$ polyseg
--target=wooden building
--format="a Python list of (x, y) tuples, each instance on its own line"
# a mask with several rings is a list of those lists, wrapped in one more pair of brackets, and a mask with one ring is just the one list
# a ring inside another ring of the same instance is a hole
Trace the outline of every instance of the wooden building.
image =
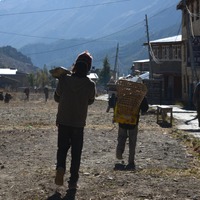
[(177, 6), (177, 9), (182, 11), (182, 42), (183, 40), (182, 47), (182, 53), (183, 57), (182, 62), (182, 97), (184, 101), (185, 102), (191, 106), (192, 106), (192, 97), (194, 88), (196, 84), (200, 79), (200, 0), (181, 0)]
[[(172, 104), (176, 102), (177, 101), (181, 101), (182, 97), (182, 81), (181, 74), (182, 76), (181, 65), (182, 55), (181, 50), (182, 40), (182, 36), (180, 35), (176, 35), (178, 36), (169, 37), (156, 40), (150, 42), (152, 60), (149, 64), (149, 67), (151, 67), (153, 79), (160, 79), (162, 84), (162, 101), (160, 101), (164, 104)], [(144, 44), (147, 45), (147, 43)]]
[(28, 74), (20, 72), (17, 71), (17, 69), (7, 68), (0, 68), (0, 88), (5, 89), (13, 90), (17, 90), (18, 87), (27, 87), (29, 83), (28, 82)]
[(143, 60), (139, 60), (133, 61), (133, 65), (131, 69), (132, 71), (133, 74), (135, 70), (138, 70), (142, 72), (146, 71), (150, 71), (149, 66), (149, 59), (145, 59)]

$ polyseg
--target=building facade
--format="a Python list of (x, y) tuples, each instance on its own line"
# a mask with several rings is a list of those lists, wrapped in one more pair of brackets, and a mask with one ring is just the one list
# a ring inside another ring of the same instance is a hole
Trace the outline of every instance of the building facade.
[(4, 68), (0, 68), (0, 88), (3, 89), (13, 90), (17, 90), (18, 87), (27, 87), (29, 83), (28, 80), (28, 74), (26, 73), (18, 72), (17, 69)]
[[(182, 101), (182, 77), (181, 79), (182, 73), (181, 65), (182, 61), (182, 53), (181, 49), (182, 43), (182, 36), (180, 35), (176, 35), (178, 36), (169, 37), (156, 40), (152, 41), (150, 41), (151, 57), (152, 57), (150, 64), (149, 62), (149, 67), (152, 74), (153, 79), (158, 79), (160, 80), (162, 85), (161, 89), (162, 95), (161, 93), (162, 98), (161, 103), (166, 104), (173, 104), (177, 102), (178, 101)], [(147, 45), (149, 44), (144, 44)]]
[(182, 41), (183, 39), (182, 48), (182, 57), (183, 55), (182, 64), (182, 95), (183, 101), (187, 103), (190, 106), (192, 106), (192, 99), (194, 88), (196, 84), (200, 79), (200, 0), (181, 0), (177, 6), (177, 9), (182, 11)]
[(137, 70), (142, 71), (140, 72), (150, 71), (149, 66), (149, 59), (144, 59), (146, 60), (139, 60), (133, 61), (133, 65), (131, 69), (132, 70), (132, 74), (134, 74), (134, 71)]

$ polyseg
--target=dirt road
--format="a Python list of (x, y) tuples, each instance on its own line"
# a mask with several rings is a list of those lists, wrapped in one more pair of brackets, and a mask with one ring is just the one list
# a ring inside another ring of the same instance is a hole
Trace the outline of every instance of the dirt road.
[[(117, 134), (117, 124), (112, 124), (112, 112), (106, 113), (107, 102), (103, 101), (95, 101), (94, 105), (90, 106), (85, 131), (84, 145), (80, 173), (79, 188), (76, 195), (76, 200), (151, 200), (149, 199), (158, 200), (200, 200), (200, 173), (199, 162), (197, 158), (183, 140), (187, 140), (189, 145), (193, 141), (185, 134), (179, 133), (174, 126), (171, 128), (161, 128), (156, 122), (156, 117), (154, 113), (150, 112), (146, 115), (141, 116), (139, 130), (136, 157), (136, 163), (137, 169), (135, 172), (125, 171), (114, 171), (112, 167), (118, 162), (115, 158), (115, 153)], [(29, 102), (13, 100), (8, 105), (0, 101), (0, 114), (1, 118), (0, 127), (0, 200), (39, 200), (68, 199), (65, 197), (67, 183), (64, 186), (59, 188), (54, 185), (56, 154), (57, 136), (57, 129), (55, 125), (55, 120), (57, 108), (57, 104), (52, 100), (45, 103), (41, 100), (30, 100)], [(128, 145), (124, 157), (124, 162), (127, 163), (128, 149)], [(67, 182), (69, 174), (67, 173), (65, 177)], [(68, 167), (69, 165), (70, 157), (68, 157)]]

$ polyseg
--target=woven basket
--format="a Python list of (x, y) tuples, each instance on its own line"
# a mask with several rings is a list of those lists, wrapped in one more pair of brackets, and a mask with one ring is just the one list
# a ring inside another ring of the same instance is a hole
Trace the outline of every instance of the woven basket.
[(54, 78), (58, 78), (63, 75), (70, 74), (71, 74), (71, 72), (65, 68), (63, 67), (56, 67), (56, 68), (49, 70), (49, 71)]
[(144, 84), (126, 80), (120, 80), (116, 83), (117, 87), (117, 103), (115, 108), (114, 117), (114, 122), (129, 124), (131, 124), (135, 125), (137, 122), (137, 118), (139, 113), (140, 105), (143, 99), (147, 92), (147, 88)]

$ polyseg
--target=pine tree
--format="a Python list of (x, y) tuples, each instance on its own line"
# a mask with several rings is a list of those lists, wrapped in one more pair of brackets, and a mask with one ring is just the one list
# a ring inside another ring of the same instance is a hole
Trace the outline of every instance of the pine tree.
[(28, 75), (28, 81), (30, 86), (33, 87), (35, 86), (35, 81), (36, 83), (35, 78), (36, 80), (35, 74), (31, 73)]
[(104, 86), (106, 86), (109, 81), (111, 77), (110, 69), (110, 65), (107, 55), (104, 59), (103, 63), (103, 67), (101, 71), (100, 70), (99, 79), (99, 83)]

